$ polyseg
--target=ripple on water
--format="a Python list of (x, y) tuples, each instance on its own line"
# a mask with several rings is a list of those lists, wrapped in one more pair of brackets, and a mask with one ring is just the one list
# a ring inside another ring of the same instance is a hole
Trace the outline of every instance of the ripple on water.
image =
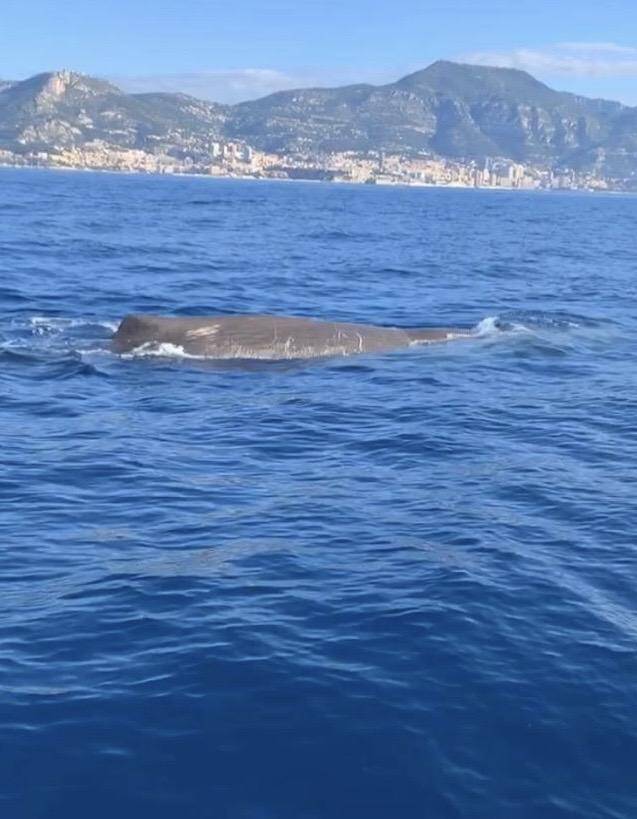
[[(10, 819), (62, 816), (246, 817), (251, 819), (534, 816), (630, 819), (636, 815), (635, 562), (635, 321), (630, 261), (634, 253), (635, 198), (356, 188), (3, 170), (0, 231), (6, 282), (0, 288), (0, 529), (0, 728), (0, 799)], [(109, 352), (109, 340), (122, 315), (133, 311), (191, 315), (272, 312), (401, 326), (475, 327), (472, 341), (321, 362), (208, 362), (173, 356), (119, 358)]]

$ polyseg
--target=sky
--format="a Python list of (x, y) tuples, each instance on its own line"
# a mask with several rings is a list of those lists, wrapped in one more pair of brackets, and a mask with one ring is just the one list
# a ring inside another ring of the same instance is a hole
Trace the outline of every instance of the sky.
[(637, 105), (637, 0), (532, 0), (446, 0), (337, 0), (225, 0), (145, 0), (3, 0), (0, 21), (0, 80), (22, 79), (39, 72), (66, 68), (109, 79), (129, 91), (163, 90), (180, 91), (226, 103), (255, 98), (279, 89), (313, 85), (338, 85), (355, 82), (385, 83), (442, 59), (522, 68), (555, 88)]

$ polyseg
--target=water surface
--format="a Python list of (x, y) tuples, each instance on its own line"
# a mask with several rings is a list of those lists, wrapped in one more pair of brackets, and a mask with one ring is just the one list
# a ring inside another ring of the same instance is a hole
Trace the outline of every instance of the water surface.
[[(554, 817), (633, 819), (637, 814), (637, 642), (635, 525), (637, 521), (637, 246), (634, 236), (637, 198), (247, 182), (5, 170), (0, 173), (0, 811), (7, 819), (105, 819), (149, 816), (160, 819), (378, 819)], [(107, 351), (118, 318), (130, 311), (178, 314), (269, 312), (402, 326), (458, 324), (481, 329), (475, 341), (320, 362), (232, 366), (161, 357), (118, 358)]]

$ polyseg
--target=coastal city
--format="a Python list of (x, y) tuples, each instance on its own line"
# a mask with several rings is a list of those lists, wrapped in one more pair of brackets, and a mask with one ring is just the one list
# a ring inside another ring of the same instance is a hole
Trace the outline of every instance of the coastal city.
[(517, 163), (509, 159), (494, 157), (480, 161), (447, 158), (428, 153), (416, 154), (390, 154), (376, 151), (362, 152), (335, 152), (316, 154), (282, 154), (259, 151), (242, 142), (211, 141), (207, 152), (180, 153), (179, 157), (162, 150), (155, 153), (137, 149), (119, 148), (104, 141), (96, 140), (78, 147), (64, 147), (54, 150), (15, 152), (0, 149), (0, 165), (19, 167), (25, 166), (158, 174), (182, 174), (237, 178), (328, 181), (345, 183), (472, 188), (595, 190), (625, 190), (625, 180), (613, 180), (594, 173)]

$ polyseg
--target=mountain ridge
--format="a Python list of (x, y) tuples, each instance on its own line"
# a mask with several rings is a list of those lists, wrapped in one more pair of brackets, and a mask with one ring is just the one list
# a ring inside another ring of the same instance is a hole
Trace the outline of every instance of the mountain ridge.
[(286, 90), (233, 105), (225, 105), (178, 93), (154, 92), (130, 95), (108, 81), (67, 70), (43, 73), (18, 82), (0, 81), (0, 149), (20, 154), (82, 147), (97, 142), (116, 147), (154, 153), (162, 151), (177, 158), (206, 156), (214, 140), (236, 140), (270, 153), (318, 155), (333, 152), (370, 152), (411, 155), (430, 153), (445, 157), (481, 162), (492, 156), (549, 168), (570, 167), (620, 178), (637, 176), (637, 109), (613, 101), (589, 98), (550, 88), (523, 70), (440, 61), (385, 85), (355, 84), (332, 88), (317, 87)]

